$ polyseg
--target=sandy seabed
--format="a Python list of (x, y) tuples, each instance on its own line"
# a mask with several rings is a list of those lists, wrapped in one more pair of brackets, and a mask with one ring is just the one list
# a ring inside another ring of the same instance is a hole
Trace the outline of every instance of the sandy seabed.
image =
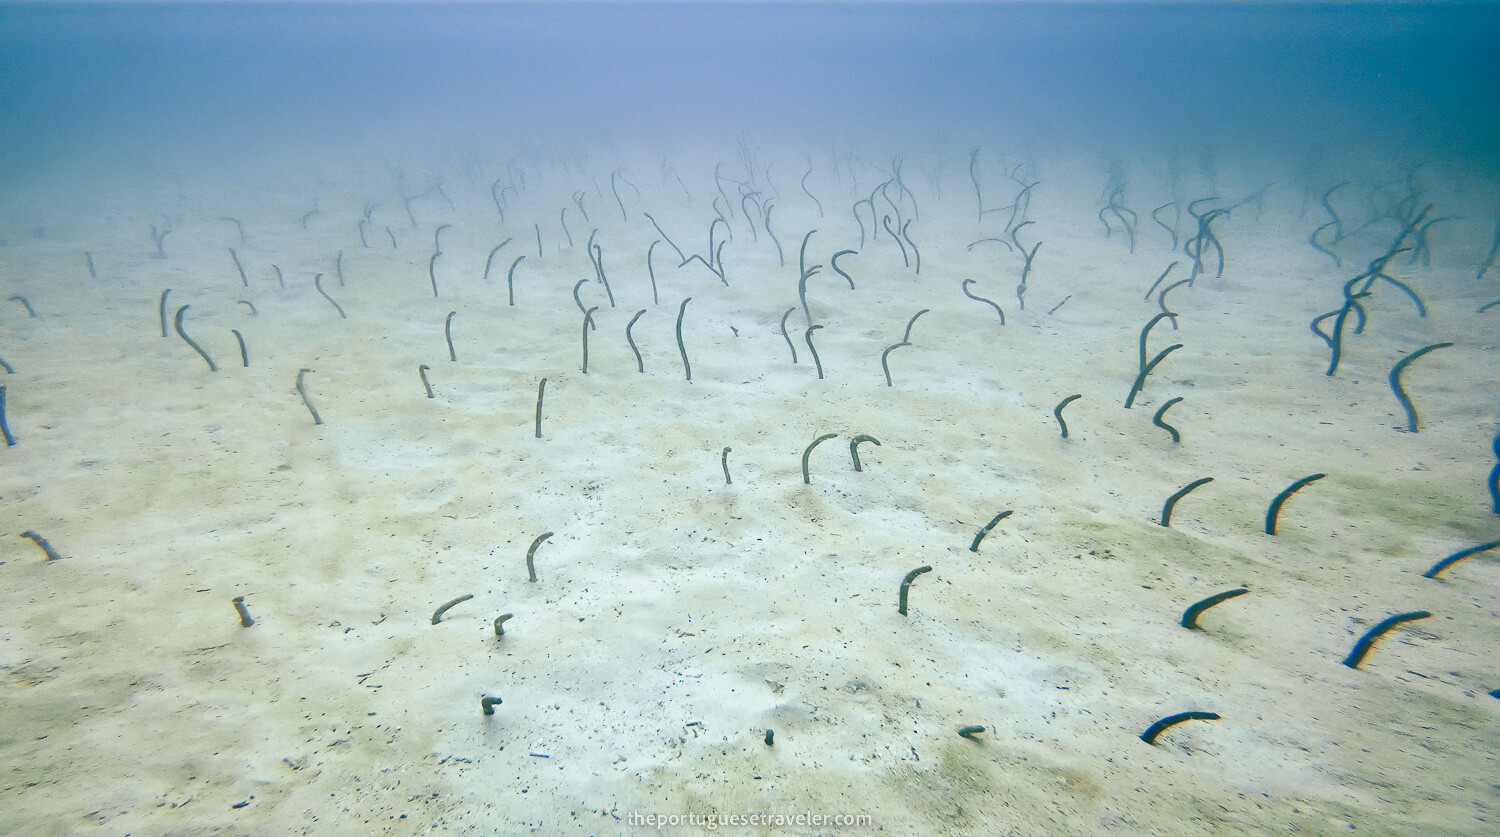
[[(863, 825), (724, 826), (720, 833), (1240, 833), (1483, 834), (1500, 821), (1496, 556), (1480, 553), (1433, 580), (1421, 575), (1444, 556), (1500, 537), (1486, 485), (1496, 421), (1498, 309), (1500, 278), (1474, 279), (1489, 250), (1494, 201), (1435, 169), (1390, 168), (1310, 183), (1269, 174), (1106, 166), (1102, 158), (981, 153), (982, 215), (960, 150), (891, 158), (829, 152), (751, 156), (642, 162), (542, 154), (457, 156), (423, 165), (293, 166), (292, 173), (128, 179), (66, 201), (42, 192), (8, 195), (0, 237), (5, 298), (0, 317), (7, 416), (17, 444), (0, 452), (0, 704), (0, 832), (22, 834), (648, 833), (642, 815), (867, 815)], [(1345, 304), (1341, 289), (1402, 232), (1384, 213), (1410, 195), (1448, 220), (1426, 229), (1431, 261), (1399, 253), (1387, 271), (1420, 294), (1426, 316), (1392, 283), (1374, 284), (1336, 372), (1310, 321)], [(1175, 261), (1164, 287), (1192, 275), (1190, 201), (1213, 197), (1226, 263), (1171, 291), (1146, 347), (1152, 357), (1174, 343), (1127, 411), (1143, 328), (1161, 308), (1145, 291)], [(1386, 636), (1357, 671), (1340, 664), (1360, 636), (1388, 615), (1430, 611)], [(1329, 201), (1343, 216), (1335, 259), (1309, 245), (1327, 187), (1347, 178)], [(1404, 374), (1421, 428), (1411, 433), (1386, 377), (1404, 355), (1443, 341)], [(1178, 625), (1189, 604), (1239, 586), (1250, 592), (1203, 613), (1199, 632)], [(1186, 710), (1222, 716), (1172, 727), (1150, 746), (1139, 737), (1155, 720)], [(1274, 537), (1263, 530), (1272, 498), (1312, 473), (1325, 473), (1286, 502)], [(1114, 184), (1137, 217), (1133, 246), (1119, 217), (1100, 222)], [(182, 327), (218, 365), (214, 372), (171, 327), (183, 305)], [(1160, 525), (1166, 498), (1205, 476), (1200, 486)], [(1019, 308), (1020, 255), (1010, 233), (1034, 256)], [(798, 291), (802, 236), (806, 246), (808, 329)], [(920, 566), (906, 613), (896, 610), (903, 577)], [(872, 226), (871, 203), (915, 248)], [(609, 286), (597, 281), (587, 244), (593, 231)], [(43, 535), (62, 558), (51, 562), (22, 531)], [(1035, 181), (1020, 215), (1003, 209)]]

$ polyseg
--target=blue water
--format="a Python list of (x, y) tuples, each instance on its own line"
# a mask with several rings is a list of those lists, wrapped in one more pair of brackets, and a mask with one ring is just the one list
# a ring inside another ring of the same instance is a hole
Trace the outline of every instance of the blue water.
[[(0, 392), (16, 442), (0, 456), (0, 833), (452, 833), (621, 834), (633, 809), (871, 811), (882, 833), (1484, 833), (1495, 820), (1496, 568), (1489, 550), (1436, 581), (1419, 575), (1446, 555), (1500, 538), (1490, 489), (1500, 387), (1500, 7), (1492, 4), (578, 3), (559, 4), (0, 4)], [(1435, 616), (1393, 635), (1359, 673), (1338, 664), (1372, 624), (1421, 609)], [(1223, 714), (1143, 744), (1151, 722), (1187, 710)], [(1272, 497), (1316, 471), (1271, 536), (1261, 526)], [(1177, 621), (1190, 602), (1248, 588), (1188, 632)], [(909, 615), (897, 611), (900, 579), (921, 565)], [(1390, 383), (1413, 358), (1404, 410)], [(432, 609), (473, 594), (440, 628)], [(528, 574), (525, 545), (554, 530)]]
[(157, 165), (175, 158), (250, 153), (294, 154), (306, 148), (387, 138), (457, 144), (586, 136), (651, 140), (746, 130), (789, 131), (815, 139), (979, 142), (999, 132), (1037, 142), (1067, 141), (1111, 147), (1204, 145), (1456, 157), (1492, 167), (1500, 147), (1500, 49), (1500, 10), (1493, 4), (1268, 5), (995, 3), (968, 4), (843, 3), (300, 4), (25, 4), (0, 7), (0, 106), (8, 126), (0, 137), (0, 173), (7, 177), (84, 165)]

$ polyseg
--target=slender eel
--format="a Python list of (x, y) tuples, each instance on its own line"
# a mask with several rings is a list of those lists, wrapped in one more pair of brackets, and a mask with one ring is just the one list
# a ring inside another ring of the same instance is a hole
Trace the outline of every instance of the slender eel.
[(620, 172), (616, 171), (611, 173), (611, 178), (610, 182), (612, 191), (616, 199), (622, 214), (622, 221), (628, 221), (628, 217), (617, 189), (616, 179)]
[(855, 289), (854, 281), (850, 275), (839, 267), (837, 264), (839, 257), (847, 255), (857, 255), (857, 251), (847, 249), (836, 252), (831, 258), (830, 263), (832, 268), (836, 273), (845, 278), (849, 285), (852, 291)]
[(653, 304), (659, 304), (659, 298), (654, 271), (654, 267), (652, 263), (652, 252), (655, 246), (660, 243), (660, 240), (654, 240), (648, 249), (647, 258), (648, 271), (653, 293)]
[(314, 283), (317, 290), (338, 312), (341, 318), (347, 318), (346, 314), (342, 308), (324, 289), (321, 284), (322, 273), (316, 274)]
[(1341, 219), (1331, 205), (1330, 201), (1333, 193), (1340, 188), (1346, 185), (1349, 185), (1350, 181), (1343, 181), (1329, 188), (1323, 195), (1321, 201), (1324, 208), (1332, 219), (1331, 223), (1335, 225), (1335, 233), (1334, 242), (1336, 243), (1344, 238), (1344, 232)]
[(1379, 273), (1379, 278), (1383, 279), (1389, 283), (1394, 285), (1409, 297), (1408, 298), (1413, 302), (1419, 317), (1426, 318), (1426, 306), (1414, 290), (1408, 285), (1403, 282), (1383, 273)]
[(1312, 247), (1333, 259), (1337, 268), (1342, 268), (1342, 260), (1339, 255), (1321, 244), (1319, 240), (1319, 234), (1324, 230), (1330, 227), (1337, 227), (1337, 222), (1333, 221), (1316, 228), (1310, 235), (1309, 242)]
[(1065, 439), (1069, 437), (1068, 429), (1067, 425), (1062, 416), (1062, 410), (1069, 404), (1076, 400), (1081, 398), (1082, 394), (1075, 394), (1067, 397), (1060, 402), (1054, 409), (1054, 415), (1060, 427), (1061, 437)]
[(167, 299), (171, 289), (163, 289), (159, 303), (159, 313), (162, 338), (168, 338)]
[(602, 260), (602, 247), (596, 244), (591, 243), (590, 248), (592, 252), (591, 258), (596, 268), (598, 280), (604, 285), (609, 303), (612, 308), (616, 307), (611, 287), (608, 282), (607, 277)]
[(1400, 376), (1409, 364), (1424, 355), (1434, 350), (1452, 346), (1450, 341), (1428, 345), (1413, 352), (1395, 364), (1389, 375), (1389, 383), (1395, 395), (1407, 415), (1407, 432), (1418, 432), (1418, 415), (1401, 383)]
[(795, 346), (787, 330), (787, 319), (796, 309), (795, 305), (786, 311), (781, 320), (782, 333), (785, 340), (791, 351), (792, 357), (792, 361), (794, 364), (798, 363), (797, 355)]
[(1172, 237), (1172, 242), (1171, 249), (1175, 251), (1178, 245), (1178, 238), (1177, 233), (1174, 227), (1168, 225), (1158, 217), (1158, 213), (1162, 210), (1175, 205), (1175, 201), (1158, 207), (1152, 211), (1151, 216), (1154, 221), (1169, 232)]
[(906, 616), (908, 612), (907, 607), (909, 590), (917, 576), (932, 570), (932, 566), (923, 566), (909, 572), (904, 578), (900, 587), (899, 594), (898, 613), (903, 616)]
[(1172, 495), (1166, 500), (1159, 525), (1163, 527), (1170, 527), (1171, 516), (1176, 503), (1198, 487), (1213, 481), (1213, 478), (1202, 478), (1189, 484)]
[(247, 628), (255, 624), (254, 620), (249, 613), (244, 601), (245, 596), (237, 596), (231, 600), (240, 618), (242, 627)]
[(921, 259), (919, 250), (908, 234), (907, 230), (914, 219), (908, 219), (901, 225), (901, 235), (910, 247), (915, 261), (914, 268), (915, 275), (920, 275), (920, 271)]
[[(1039, 241), (1033, 246), (1029, 252), (1023, 251), (1024, 259), (1025, 259), (1018, 289), (1018, 300), (1024, 296), (1024, 290), (1027, 286), (1029, 274), (1034, 258), (1042, 243)], [(1024, 302), (1022, 301), (1022, 307), (1024, 310)], [(1033, 223), (1029, 221), (1027, 223)]]
[(242, 279), (243, 286), (249, 288), (248, 279), (236, 252), (233, 248), (228, 248), (229, 253), (230, 253), (238, 272)]
[(6, 387), (0, 384), (0, 433), (3, 433), (7, 446), (15, 446), (17, 442), (16, 438), (12, 433), (8, 425), (5, 412), (5, 399)]
[(573, 287), (572, 296), (580, 313), (586, 313), (586, 308), (581, 300), (579, 292), (582, 286), (587, 283), (588, 279), (580, 279)]
[(239, 305), (240, 304), (246, 305), (249, 310), (251, 316), (258, 316), (258, 311), (254, 304), (247, 300), (238, 300)]
[(904, 266), (910, 267), (911, 263), (906, 246), (901, 237), (895, 232), (891, 226), (891, 217), (885, 214), (882, 218), (882, 224), (887, 232), (896, 242), (900, 248), (903, 258)]
[(592, 320), (593, 311), (598, 310), (599, 306), (590, 307), (586, 312), (582, 328), (582, 374), (587, 375), (588, 359), (588, 331), (595, 326)]
[(41, 548), (46, 556), (46, 561), (53, 561), (60, 560), (61, 556), (50, 544), (46, 539), (34, 530), (29, 530), (22, 533), (21, 536), (30, 539), (40, 548)]
[(1138, 369), (1144, 369), (1147, 364), (1147, 340), (1151, 329), (1162, 319), (1171, 317), (1175, 325), (1175, 313), (1163, 311), (1154, 316), (1145, 326), (1142, 330), (1139, 340), (1139, 365)]
[(807, 280), (818, 273), (820, 265), (803, 272), (798, 284), (799, 299), (804, 312), (804, 316), (806, 321), (811, 324), (811, 316), (806, 297), (807, 285)]
[(535, 417), (535, 438), (542, 438), (542, 432), (541, 428), (544, 392), (547, 379), (543, 377), (539, 384), (536, 410)]
[(725, 446), (721, 453), (721, 466), (724, 474), (726, 486), (732, 484), (730, 474), (727, 463), (727, 458), (732, 448)]
[(1183, 397), (1174, 397), (1164, 403), (1153, 416), (1152, 423), (1168, 431), (1174, 444), (1180, 443), (1181, 439), (1179, 432), (1173, 426), (1166, 423), (1163, 419), (1166, 412), (1169, 408), (1182, 401)]
[(1366, 290), (1348, 296), (1345, 304), (1337, 313), (1333, 335), (1330, 341), (1331, 355), (1330, 364), (1325, 374), (1330, 377), (1335, 373), (1342, 356), (1342, 338), (1347, 317), (1351, 311), (1358, 313), (1362, 328), (1364, 317), (1363, 308), (1356, 302), (1360, 298), (1370, 296)]
[(242, 367), (249, 367), (248, 358), (248, 353), (246, 344), (242, 334), (238, 329), (231, 329), (237, 341), (242, 359)]
[(1012, 511), (1007, 510), (998, 514), (988, 523), (977, 532), (970, 546), (970, 551), (977, 553), (979, 546), (982, 541), (998, 523), (1012, 514)]
[(1500, 221), (1497, 221), (1493, 240), (1491, 248), (1485, 260), (1479, 269), (1476, 275), (1476, 280), (1482, 280), (1491, 267), (1495, 264), (1497, 253), (1500, 253)]
[[(1497, 465), (1491, 471), (1488, 478), (1488, 487), (1492, 500), (1492, 510), (1494, 514), (1500, 515), (1500, 461)], [(1495, 457), (1500, 460), (1500, 434), (1492, 441), (1492, 447)]]
[(1423, 574), (1423, 578), (1436, 579), (1451, 566), (1473, 555), (1495, 549), (1500, 546), (1500, 541), (1492, 541), (1474, 547), (1457, 552), (1440, 561)]
[(809, 463), (810, 456), (814, 448), (822, 442), (835, 437), (837, 433), (829, 433), (817, 437), (805, 450), (802, 456), (802, 471), (805, 484), (810, 484)]
[(1149, 299), (1158, 286), (1162, 283), (1176, 266), (1179, 262), (1175, 261), (1171, 263), (1151, 286), (1144, 296), (1144, 299)]
[(999, 243), (1006, 247), (1009, 252), (1014, 252), (1014, 249), (1007, 239), (996, 237), (991, 237), (977, 240), (968, 244), (966, 249), (970, 251), (977, 245), (983, 243)]
[[(801, 280), (805, 285), (805, 281), (809, 274), (809, 270), (806, 265), (806, 249), (811, 236), (818, 231), (815, 229), (810, 229), (805, 235), (803, 240), (799, 249), (799, 271), (801, 275)], [(816, 267), (811, 271), (816, 273)]]
[(1341, 311), (1333, 311), (1321, 315), (1313, 319), (1310, 323), (1310, 330), (1316, 335), (1323, 340), (1330, 349), (1334, 347), (1333, 337), (1322, 330), (1320, 326), (1322, 322), (1330, 318), (1337, 317)]
[(553, 532), (546, 532), (535, 539), (530, 546), (527, 552), (526, 561), (530, 582), (536, 582), (537, 578), (534, 567), (534, 555), (538, 547), (546, 540), (552, 536)]
[(816, 350), (812, 339), (812, 335), (815, 330), (823, 328), (821, 324), (815, 324), (809, 326), (806, 330), (804, 339), (815, 362), (818, 378), (822, 380), (824, 376), (819, 356)]
[(680, 306), (679, 313), (676, 322), (676, 337), (685, 372), (686, 380), (691, 383), (691, 369), (688, 357), (683, 340), (682, 333), (682, 326), (686, 308), (692, 298), (689, 297), (684, 299)]
[(911, 345), (909, 341), (904, 341), (887, 347), (882, 353), (881, 358), (881, 363), (885, 376), (888, 387), (893, 386), (888, 364), (888, 356), (894, 350), (901, 347)]
[(1005, 316), (1003, 311), (998, 304), (987, 298), (976, 295), (970, 292), (968, 286), (975, 283), (975, 280), (968, 279), (963, 281), (962, 286), (962, 291), (964, 295), (972, 300), (990, 305), (996, 311), (999, 316), (1001, 326), (1005, 325)]
[(1180, 286), (1185, 285), (1192, 285), (1192, 279), (1185, 279), (1173, 283), (1167, 286), (1160, 291), (1157, 296), (1158, 304), (1161, 313), (1165, 314), (1172, 315), (1172, 320), (1173, 330), (1177, 330), (1177, 322), (1175, 316), (1165, 305), (1165, 299), (1168, 293)]
[(473, 594), (468, 594), (455, 598), (440, 606), (433, 614), (431, 618), (431, 624), (435, 625), (440, 623), (444, 614), (453, 607), (463, 602), (470, 600), (474, 598)]
[(1160, 352), (1147, 364), (1141, 369), (1134, 383), (1125, 403), (1125, 408), (1130, 409), (1136, 396), (1142, 390), (1147, 375), (1169, 354), (1177, 349), (1182, 348), (1182, 344), (1173, 344)]
[(512, 262), (507, 275), (508, 303), (510, 306), (514, 306), (514, 293), (513, 280), (515, 269), (526, 256), (520, 255)]
[(643, 374), (644, 370), (643, 358), (633, 338), (632, 333), (632, 329), (637, 320), (648, 310), (646, 309), (640, 309), (632, 318), (627, 325), (626, 332), (627, 341), (638, 362), (638, 372)]
[(763, 224), (777, 249), (779, 266), (785, 267), (785, 260), (783, 248), (773, 230), (771, 226), (772, 211), (775, 207), (774, 203), (768, 201), (765, 207)]
[[(824, 217), (824, 211), (821, 203), (816, 197), (807, 187), (806, 181), (812, 172), (812, 168), (810, 166), (800, 182), (801, 188), (814, 202), (817, 205), (820, 217)], [(771, 743), (768, 739), (767, 744)]]
[(919, 317), (928, 312), (931, 309), (921, 309), (910, 318), (903, 337), (903, 343), (909, 343), (911, 333), (915, 323)]
[(446, 318), (444, 330), (445, 338), (450, 355), (450, 362), (456, 362), (456, 353), (453, 342), (451, 329), (452, 321), (456, 314), (456, 311), (450, 311)]
[(879, 440), (869, 435), (861, 434), (854, 437), (850, 443), (850, 450), (855, 472), (862, 472), (862, 464), (858, 452), (858, 445), (863, 442), (869, 442), (881, 447)]
[(493, 260), (498, 251), (511, 241), (511, 237), (507, 239), (496, 246), (491, 250), (487, 258), (482, 281), (488, 284), (488, 278), (491, 268)]
[(175, 315), (174, 324), (175, 329), (179, 336), (203, 358), (208, 365), (211, 372), (217, 372), (217, 367), (205, 351), (193, 340), (187, 335), (183, 328), (183, 321), (185, 313), (190, 306), (185, 304), (179, 308)]
[(1202, 629), (1196, 620), (1204, 611), (1230, 599), (1243, 595), (1249, 592), (1247, 588), (1237, 588), (1213, 595), (1194, 604), (1185, 611), (1181, 619), (1181, 627), (1197, 630)]
[(985, 212), (980, 183), (979, 179), (975, 171), (975, 167), (977, 159), (982, 147), (977, 147), (971, 151), (969, 169), (970, 180), (974, 187), (976, 193), (976, 197), (978, 214), (978, 221), (982, 222)]
[(431, 399), (435, 397), (434, 392), (427, 376), (427, 371), (431, 368), (426, 364), (419, 365), (419, 376), (425, 389), (427, 398)]
[(668, 244), (677, 252), (680, 261), (685, 262), (687, 258), (683, 252), (670, 238), (661, 228), (661, 227), (649, 213), (643, 213), (653, 224), (657, 231)]
[(482, 696), (481, 703), (482, 713), (487, 716), (494, 715), (494, 706), (503, 703), (502, 699), (498, 697), (488, 696)]
[(1359, 669), (1365, 657), (1385, 634), (1404, 623), (1432, 617), (1432, 613), (1425, 611), (1415, 611), (1407, 613), (1394, 615), (1381, 621), (1360, 638), (1342, 664), (1353, 669)]
[(1222, 719), (1219, 714), (1208, 712), (1190, 711), (1172, 715), (1161, 719), (1150, 726), (1140, 737), (1145, 743), (1154, 745), (1157, 738), (1160, 734), (1169, 728), (1187, 721), (1196, 720), (1204, 720), (1209, 721)]
[(750, 207), (754, 199), (753, 194), (743, 194), (741, 201), (741, 207), (748, 226), (750, 227), (753, 237), (753, 241), (758, 241), (758, 232), (751, 214)]
[(493, 622), (493, 628), (496, 636), (500, 637), (505, 634), (503, 623), (513, 618), (513, 613), (504, 613), (497, 617)]
[(296, 388), (304, 403), (314, 419), (315, 425), (321, 425), (323, 422), (318, 412), (312, 404), (307, 395), (304, 384), (304, 378), (305, 374), (314, 370), (303, 368), (299, 370), (296, 382)]
[(1326, 474), (1318, 473), (1301, 478), (1277, 495), (1268, 509), (1265, 524), (1265, 533), (1272, 535), (1277, 535), (1279, 515), (1283, 506), (1290, 497), (1306, 485), (1324, 478)]

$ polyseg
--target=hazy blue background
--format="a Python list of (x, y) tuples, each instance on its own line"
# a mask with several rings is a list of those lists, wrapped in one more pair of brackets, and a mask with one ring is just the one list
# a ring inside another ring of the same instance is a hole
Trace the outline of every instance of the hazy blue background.
[(28, 5), (0, 6), (0, 171), (10, 178), (71, 167), (161, 164), (164, 160), (232, 154), (284, 154), (385, 139), (455, 145), (569, 137), (684, 142), (708, 132), (791, 130), (815, 139), (976, 142), (1000, 133), (1043, 141), (1196, 146), (1248, 140), (1247, 147), (1336, 148), (1349, 145), (1422, 157), (1457, 157), (1491, 168), (1500, 148), (1500, 15), (1493, 4), (1288, 6), (1265, 5), (783, 3), (408, 5), (386, 4)]

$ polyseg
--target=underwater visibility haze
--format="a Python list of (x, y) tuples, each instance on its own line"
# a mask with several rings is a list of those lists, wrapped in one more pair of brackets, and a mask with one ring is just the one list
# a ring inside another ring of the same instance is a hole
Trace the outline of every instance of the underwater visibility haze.
[(1489, 3), (772, 2), (752, 3), (20, 3), (0, 4), (0, 729), (0, 834), (607, 834), (725, 832), (761, 834), (1493, 833), (1499, 816), (1500, 610), (1500, 5)]

